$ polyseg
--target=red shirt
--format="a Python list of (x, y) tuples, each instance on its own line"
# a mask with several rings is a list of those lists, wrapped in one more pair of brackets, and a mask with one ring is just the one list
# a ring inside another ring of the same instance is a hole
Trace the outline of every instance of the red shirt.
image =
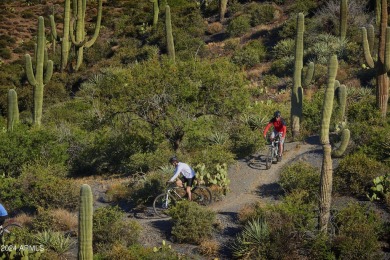
[(267, 125), (264, 130), (263, 135), (265, 136), (267, 133), (270, 127), (273, 125), (275, 131), (280, 132), (282, 133), (282, 137), (284, 138), (286, 134), (286, 125), (283, 119), (281, 117), (280, 120), (278, 120), (275, 118), (272, 118)]

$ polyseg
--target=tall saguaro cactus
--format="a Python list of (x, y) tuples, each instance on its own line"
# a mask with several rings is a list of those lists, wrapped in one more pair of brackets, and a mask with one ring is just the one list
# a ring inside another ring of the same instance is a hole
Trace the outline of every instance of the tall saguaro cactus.
[(159, 1), (157, 0), (149, 0), (152, 4), (153, 2), (153, 26), (156, 26), (158, 22), (159, 14)]
[(169, 58), (173, 61), (175, 61), (175, 52), (173, 35), (172, 31), (171, 18), (170, 8), (169, 5), (166, 5), (165, 12), (166, 19), (165, 22), (166, 31), (167, 45), (167, 49)]
[(10, 89), (8, 92), (8, 108), (7, 127), (7, 131), (9, 132), (13, 131), (13, 126), (19, 122), (19, 112), (17, 95), (16, 91), (14, 89)]
[(320, 200), (319, 204), (320, 216), (319, 222), (320, 222), (320, 231), (326, 231), (330, 214), (331, 199), (333, 176), (333, 172), (331, 154), (331, 146), (329, 138), (329, 129), (332, 111), (333, 107), (334, 91), (335, 80), (337, 72), (338, 65), (337, 56), (333, 55), (330, 59), (328, 69), (328, 79), (327, 86), (325, 92), (325, 97), (323, 103), (320, 137), (320, 141), (323, 147), (323, 157), (321, 173), (320, 190)]
[(219, 18), (221, 22), (224, 20), (226, 12), (228, 0), (219, 0)]
[(69, 34), (70, 32), (70, 17), (71, 15), (70, 0), (65, 0), (64, 5), (63, 31), (63, 35), (61, 39), (57, 33), (55, 20), (53, 15), (50, 15), (51, 34), (55, 41), (60, 41), (61, 43), (61, 71), (64, 71), (68, 63), (69, 52), (71, 46)]
[[(73, 0), (73, 17), (70, 22), (70, 32), (72, 42), (75, 46), (77, 59), (75, 70), (77, 71), (80, 67), (83, 61), (83, 55), (84, 47), (87, 48), (91, 47), (95, 42), (99, 34), (100, 30), (102, 14), (102, 0), (99, 0), (98, 5), (98, 10), (97, 19), (93, 36), (89, 40), (86, 36), (85, 20), (86, 8), (86, 0)], [(74, 24), (74, 20), (76, 20), (76, 24)]]
[(294, 80), (291, 96), (291, 113), (292, 135), (293, 139), (299, 135), (300, 129), (300, 121), (302, 116), (303, 102), (303, 90), (301, 80), (302, 82), (303, 57), (303, 45), (304, 23), (304, 17), (303, 13), (299, 13), (297, 17), (297, 32), (295, 42), (295, 57), (294, 76), (293, 80)]
[(382, 117), (385, 118), (387, 113), (388, 100), (389, 96), (389, 78), (387, 74), (390, 70), (390, 27), (387, 26), (388, 21), (387, 0), (381, 0), (381, 7), (380, 28), (379, 35), (378, 56), (375, 62), (371, 55), (369, 40), (367, 38), (367, 32), (366, 28), (362, 27), (362, 36), (364, 55), (367, 63), (370, 67), (376, 70), (377, 89), (376, 87), (376, 104), (381, 113)]
[(80, 196), (79, 219), (79, 223), (78, 228), (79, 226), (78, 239), (78, 260), (92, 260), (93, 258), (92, 238), (93, 216), (93, 197), (91, 187), (86, 184), (82, 184), (80, 191)]
[(36, 61), (35, 62), (36, 66), (34, 75), (33, 67), (30, 54), (25, 54), (26, 64), (26, 70), (27, 78), (29, 82), (33, 87), (33, 98), (34, 102), (33, 111), (33, 124), (37, 126), (41, 125), (42, 116), (43, 96), (44, 85), (51, 79), (53, 71), (53, 62), (47, 59), (46, 41), (44, 23), (44, 19), (41, 15), (38, 19), (38, 34), (36, 48), (35, 57)]
[(347, 27), (348, 8), (348, 4), (347, 0), (341, 0), (340, 3), (340, 37), (341, 41), (344, 41), (346, 37)]

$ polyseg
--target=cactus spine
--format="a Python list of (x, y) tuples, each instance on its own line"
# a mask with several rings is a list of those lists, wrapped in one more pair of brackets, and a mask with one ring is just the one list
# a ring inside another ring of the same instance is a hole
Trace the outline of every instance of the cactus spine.
[(150, 0), (151, 3), (153, 3), (153, 26), (156, 26), (158, 22), (159, 14), (159, 5), (158, 0)]
[(226, 13), (227, 6), (228, 0), (219, 0), (219, 17), (221, 22), (223, 21)]
[(377, 86), (376, 91), (376, 104), (381, 113), (382, 117), (385, 118), (387, 113), (387, 105), (389, 96), (388, 91), (389, 78), (387, 74), (390, 70), (390, 29), (387, 25), (388, 19), (387, 0), (381, 0), (381, 8), (380, 27), (379, 36), (378, 57), (375, 63), (371, 55), (369, 41), (367, 38), (367, 32), (366, 28), (362, 28), (363, 45), (364, 55), (367, 63), (370, 67), (375, 69), (376, 71)]
[(173, 61), (175, 61), (175, 52), (173, 35), (172, 31), (171, 18), (170, 8), (169, 5), (166, 5), (165, 12), (166, 18), (165, 22), (166, 28), (167, 48), (169, 58)]
[(91, 188), (88, 184), (82, 184), (80, 191), (80, 200), (79, 217), (78, 248), (78, 260), (92, 260), (93, 258), (92, 238), (93, 216), (93, 198)]
[(19, 112), (18, 105), (17, 94), (15, 90), (14, 89), (10, 89), (8, 92), (8, 108), (7, 127), (7, 131), (9, 132), (13, 131), (14, 125), (18, 123), (19, 121)]
[(51, 60), (47, 60), (46, 40), (44, 28), (44, 19), (41, 15), (38, 19), (38, 33), (36, 49), (35, 55), (36, 63), (35, 76), (32, 65), (31, 56), (28, 54), (25, 55), (26, 63), (26, 70), (27, 78), (29, 82), (33, 87), (33, 97), (34, 101), (33, 114), (33, 124), (39, 126), (41, 125), (42, 114), (43, 96), (44, 85), (50, 80), (53, 72), (53, 63)]
[[(68, 61), (70, 47), (71, 47), (69, 35), (70, 31), (70, 15), (71, 11), (70, 6), (70, 0), (65, 0), (64, 6), (64, 10), (63, 31), (63, 36), (64, 37), (60, 38), (57, 33), (55, 20), (53, 15), (50, 15), (51, 34), (55, 41), (61, 41), (61, 71), (64, 71), (67, 65)], [(55, 42), (53, 42), (54, 47), (55, 46)]]
[(348, 5), (347, 0), (341, 0), (340, 3), (340, 37), (341, 41), (344, 41), (346, 39), (347, 25), (348, 7)]
[[(85, 22), (86, 4), (86, 0), (73, 0), (73, 13), (74, 17), (70, 22), (70, 29), (72, 42), (76, 48), (76, 52), (77, 60), (75, 70), (77, 71), (80, 67), (83, 61), (83, 55), (84, 47), (87, 48), (91, 47), (95, 42), (99, 34), (100, 30), (101, 21), (102, 15), (102, 0), (99, 0), (98, 5), (98, 11), (96, 24), (94, 33), (91, 39), (88, 40), (86, 36)], [(74, 20), (76, 20), (76, 24), (74, 26)]]
[(301, 80), (302, 80), (303, 58), (303, 45), (304, 23), (304, 17), (303, 13), (299, 13), (297, 17), (297, 32), (295, 42), (295, 57), (294, 78), (294, 82), (292, 91), (291, 96), (291, 113), (292, 131), (292, 135), (293, 139), (299, 135), (300, 127), (300, 120), (302, 116), (303, 102), (303, 92)]

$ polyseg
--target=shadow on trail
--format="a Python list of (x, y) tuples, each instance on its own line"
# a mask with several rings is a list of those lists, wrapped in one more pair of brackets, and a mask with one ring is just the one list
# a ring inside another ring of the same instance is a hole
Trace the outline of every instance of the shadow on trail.
[[(232, 259), (233, 255), (232, 254), (232, 245), (238, 234), (242, 231), (242, 227), (240, 225), (232, 224), (234, 225), (229, 225), (225, 227), (221, 233), (222, 236), (225, 237), (225, 242), (221, 244), (220, 250), (219, 251), (219, 255), (220, 255), (222, 259)], [(230, 212), (219, 212), (218, 215), (220, 215), (220, 219), (223, 219), (221, 223), (238, 223), (238, 213), (236, 212), (232, 212), (228, 211)]]
[(258, 187), (255, 192), (258, 196), (263, 197), (270, 197), (274, 199), (278, 199), (280, 196), (284, 194), (284, 192), (280, 185), (277, 183), (272, 183), (268, 184), (264, 184)]
[(256, 155), (252, 155), (247, 161), (248, 166), (251, 168), (259, 170), (266, 170), (266, 155), (260, 154), (254, 154)]

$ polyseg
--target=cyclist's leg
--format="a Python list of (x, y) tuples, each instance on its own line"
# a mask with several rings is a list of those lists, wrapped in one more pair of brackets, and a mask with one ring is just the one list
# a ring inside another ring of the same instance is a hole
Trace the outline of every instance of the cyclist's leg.
[(191, 178), (186, 178), (186, 192), (188, 196), (188, 200), (191, 201), (192, 199), (192, 195), (191, 188), (192, 190), (192, 185), (195, 179), (195, 177)]
[(270, 139), (271, 143), (274, 139), (277, 133), (278, 132), (272, 131), (270, 137)]
[(5, 221), (8, 217), (8, 215), (4, 216), (0, 216), (0, 226), (2, 226), (5, 222)]
[(281, 137), (279, 143), (279, 157), (282, 157), (283, 153), (283, 150), (285, 138)]

